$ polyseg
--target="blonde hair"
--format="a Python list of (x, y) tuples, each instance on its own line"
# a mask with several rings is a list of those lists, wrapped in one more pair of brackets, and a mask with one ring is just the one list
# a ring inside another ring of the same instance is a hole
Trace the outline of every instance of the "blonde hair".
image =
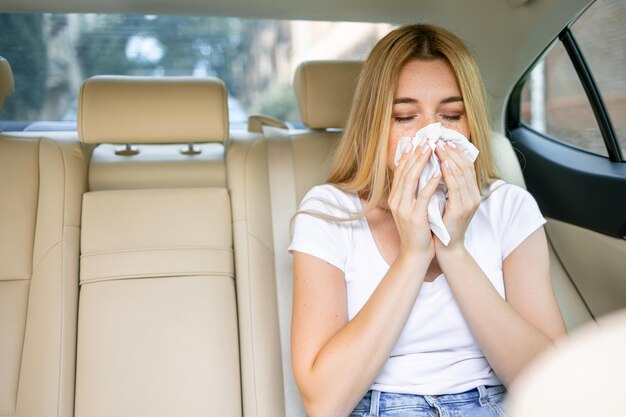
[(468, 48), (459, 38), (443, 28), (424, 24), (401, 26), (388, 34), (375, 45), (364, 64), (358, 83), (346, 127), (332, 160), (331, 172), (327, 181), (346, 192), (355, 193), (367, 201), (361, 214), (350, 218), (361, 217), (386, 199), (391, 187), (391, 178), (387, 166), (387, 143), (391, 124), (394, 95), (401, 69), (410, 61), (424, 59), (444, 59), (449, 63), (458, 81), (465, 106), (470, 132), (470, 140), (480, 151), (475, 167), (479, 187), (484, 190), (497, 178), (491, 155), (490, 139), (491, 133), (483, 83), (476, 63)]

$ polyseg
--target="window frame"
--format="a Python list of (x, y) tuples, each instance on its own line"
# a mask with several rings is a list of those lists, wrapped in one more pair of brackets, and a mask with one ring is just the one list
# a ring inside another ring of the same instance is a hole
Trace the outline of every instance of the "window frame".
[[(626, 203), (626, 161), (618, 159), (622, 152), (610, 153), (607, 143), (616, 138), (608, 113), (598, 89), (588, 68), (589, 78), (580, 80), (581, 74), (577, 73), (590, 105), (602, 134), (610, 158), (576, 146), (544, 133), (538, 132), (521, 119), (521, 94), (523, 86), (538, 62), (550, 51), (554, 44), (573, 35), (568, 34), (575, 18), (545, 48), (514, 86), (505, 109), (506, 132), (516, 151), (524, 176), (527, 188), (534, 196), (545, 217), (558, 220), (590, 230), (620, 239), (626, 239), (626, 219), (623, 214)], [(585, 62), (576, 42), (571, 42), (572, 52), (579, 50), (572, 58), (567, 51), (570, 61)], [(588, 94), (595, 94), (598, 99), (593, 101)], [(612, 136), (606, 135), (605, 132), (612, 132)]]
[[(505, 123), (508, 132), (525, 124), (521, 120), (521, 91), (532, 71), (544, 57), (558, 39), (563, 45), (577, 74), (592, 110), (607, 150), (608, 157), (611, 162), (624, 162), (624, 157), (616, 134), (607, 109), (597, 84), (580, 48), (570, 28), (578, 20), (579, 15), (562, 30), (558, 35), (542, 52), (518, 81), (512, 90), (507, 107)], [(583, 149), (572, 146), (576, 149), (587, 152)], [(583, 13), (589, 10), (585, 9)]]

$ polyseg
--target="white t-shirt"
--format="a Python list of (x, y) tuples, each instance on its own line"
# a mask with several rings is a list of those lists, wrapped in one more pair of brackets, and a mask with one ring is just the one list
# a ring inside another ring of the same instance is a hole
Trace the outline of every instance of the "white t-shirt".
[[(424, 282), (408, 319), (390, 355), (371, 388), (386, 392), (437, 395), (463, 392), (481, 385), (496, 385), (501, 384), (473, 336), (453, 296), (443, 273), (431, 283)], [(293, 237), (289, 250), (310, 254), (335, 266), (344, 272), (346, 282), (348, 312), (350, 321), (368, 300), (390, 267), (377, 249), (366, 219), (343, 222), (335, 222), (300, 213), (295, 219)], [(527, 237), (545, 223), (533, 197), (524, 189), (497, 180), (491, 187), (492, 194), (482, 201), (465, 234), (465, 246), (502, 297), (505, 297), (502, 268), (502, 261)], [(346, 212), (357, 213), (363, 209), (358, 195), (346, 193), (331, 185), (326, 184), (312, 188), (301, 202), (300, 209), (323, 213), (338, 217), (346, 217)]]

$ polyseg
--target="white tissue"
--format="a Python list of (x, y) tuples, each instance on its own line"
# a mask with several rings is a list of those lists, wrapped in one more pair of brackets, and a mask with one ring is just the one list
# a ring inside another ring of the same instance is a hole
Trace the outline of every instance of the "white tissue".
[[(419, 179), (417, 194), (419, 193), (431, 177), (440, 171), (440, 161), (434, 151), (439, 141), (447, 142), (451, 142), (458, 148), (474, 163), (480, 151), (472, 144), (463, 135), (456, 131), (442, 127), (440, 123), (432, 123), (419, 130), (413, 138), (409, 137), (403, 137), (399, 139), (394, 160), (396, 167), (402, 155), (404, 147), (408, 142), (412, 147), (410, 154), (420, 147), (422, 143), (427, 143), (433, 151)], [(444, 225), (442, 218), (443, 213), (447, 199), (447, 188), (442, 178), (437, 188), (428, 205), (428, 218), (432, 232), (436, 235), (443, 244), (447, 246), (450, 241), (450, 236)]]

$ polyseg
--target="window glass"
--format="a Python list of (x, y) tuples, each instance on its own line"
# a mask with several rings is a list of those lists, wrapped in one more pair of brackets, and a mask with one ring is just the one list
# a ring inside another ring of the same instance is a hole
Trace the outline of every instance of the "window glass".
[(14, 73), (15, 94), (8, 99), (0, 116), (4, 129), (11, 125), (23, 128), (21, 121), (69, 121), (69, 126), (75, 126), (77, 93), (83, 80), (96, 74), (166, 76), (218, 76), (228, 86), (231, 127), (245, 127), (247, 114), (262, 113), (298, 125), (298, 108), (291, 83), (296, 66), (302, 61), (314, 59), (364, 59), (374, 43), (391, 29), (390, 24), (256, 20), (229, 18), (136, 15), (78, 14), (0, 14), (0, 54), (10, 62)]
[(521, 118), (528, 126), (541, 133), (579, 148), (604, 156), (608, 155), (603, 139), (591, 107), (575, 70), (562, 44), (559, 41), (535, 67), (526, 81), (522, 90)]
[(596, 0), (594, 4), (573, 24), (572, 31), (592, 72), (597, 85), (600, 90), (622, 149), (622, 153), (626, 156), (626, 0)]

